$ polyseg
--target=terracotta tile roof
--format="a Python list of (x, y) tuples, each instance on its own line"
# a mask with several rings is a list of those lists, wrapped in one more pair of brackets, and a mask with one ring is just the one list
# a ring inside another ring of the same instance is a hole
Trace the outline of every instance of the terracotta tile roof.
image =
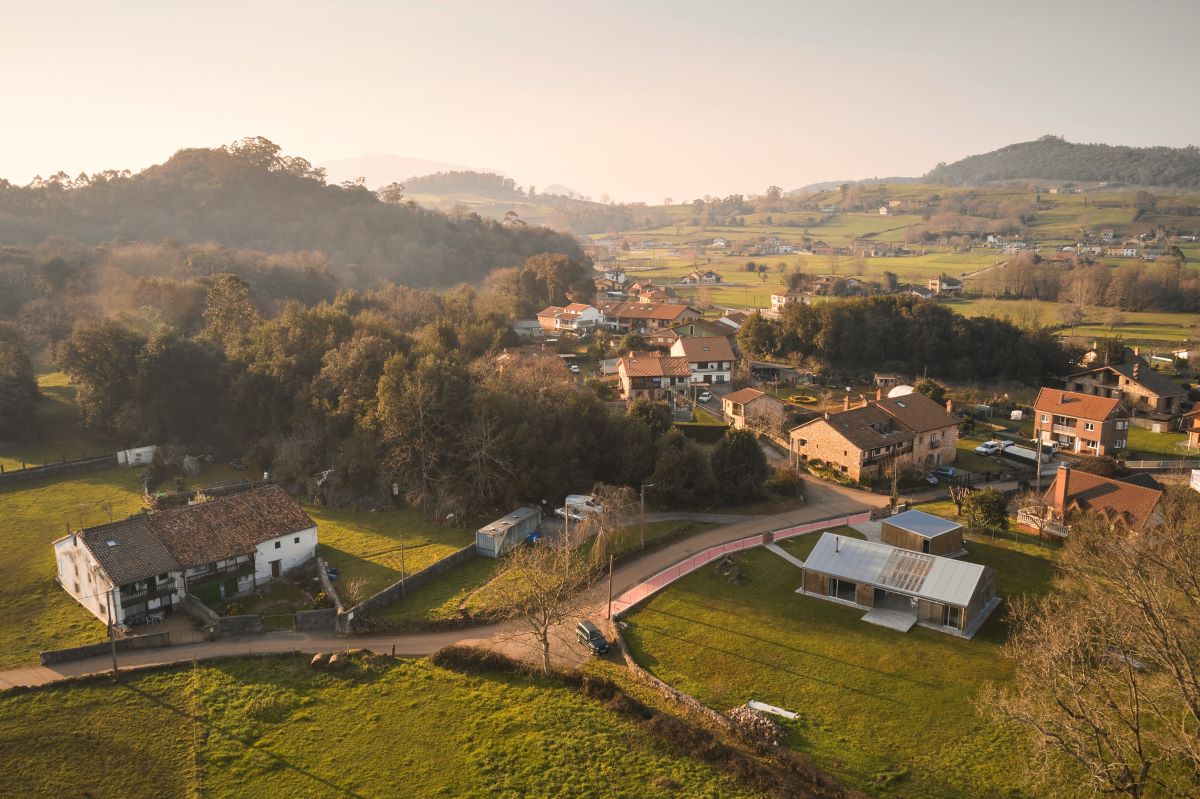
[(556, 318), (562, 315), (566, 310), (566, 308), (559, 306), (549, 306), (536, 314), (539, 317), (547, 317)]
[(726, 395), (723, 400), (729, 402), (742, 404), (746, 404), (765, 396), (767, 396), (764, 392), (751, 388), (745, 388)]
[(677, 319), (686, 312), (692, 309), (688, 305), (664, 303), (617, 303), (604, 312), (608, 316), (616, 318), (641, 319), (657, 319), (669, 321)]
[(828, 419), (819, 418), (803, 425), (796, 429), (818, 424), (825, 424), (852, 444), (862, 450), (870, 450), (912, 440), (914, 436), (912, 432), (897, 425), (892, 417), (880, 409), (876, 403), (829, 415)]
[[(1125, 377), (1138, 384), (1151, 393), (1161, 397), (1181, 395), (1186, 393), (1183, 387), (1158, 373), (1143, 358), (1128, 352), (1123, 363), (1101, 365), (1070, 375), (1068, 379), (1094, 373), (1103, 370), (1108, 370)], [(1138, 370), (1138, 375), (1134, 377), (1134, 367), (1136, 363)]]
[(690, 377), (690, 369), (686, 358), (644, 353), (635, 353), (620, 359), (619, 367), (627, 377)]
[(91, 552), (103, 570), (117, 586), (180, 569), (178, 562), (149, 523), (150, 516), (142, 515), (122, 521), (85, 529), (80, 532), (83, 543)]
[[(256, 545), (267, 540), (316, 527), (314, 523), (280, 486), (268, 485), (259, 488), (210, 500), (204, 503), (161, 511), (83, 530), (80, 534), (107, 574), (119, 585), (162, 573), (205, 564), (252, 553)], [(115, 546), (107, 546), (109, 540), (117, 542)]]
[(701, 335), (729, 337), (736, 334), (729, 325), (722, 324), (704, 319), (694, 319), (682, 323), (671, 328), (671, 330), (681, 337), (689, 335)]
[(1149, 520), (1162, 496), (1162, 491), (1084, 472), (1061, 468), (1044, 496), (1044, 503), (1054, 505), (1059, 479), (1068, 471), (1067, 494), (1064, 504), (1066, 509), (1095, 510), (1126, 518), (1132, 529), (1141, 530)]
[(945, 407), (918, 392), (914, 392), (903, 396), (879, 400), (874, 405), (894, 418), (914, 432), (921, 433), (957, 425), (958, 419), (948, 412)]
[(1120, 411), (1120, 400), (1081, 393), (1043, 387), (1040, 390), (1034, 405), (1036, 411), (1069, 416), (1089, 420), (1103, 421)]
[(733, 361), (735, 357), (728, 339), (723, 336), (685, 336), (677, 340), (672, 346), (672, 354), (685, 356), (689, 362), (718, 361)]

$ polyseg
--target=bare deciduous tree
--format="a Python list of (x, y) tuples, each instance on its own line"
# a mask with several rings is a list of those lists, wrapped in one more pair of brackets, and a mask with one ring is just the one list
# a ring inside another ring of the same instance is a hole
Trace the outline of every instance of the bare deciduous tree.
[(1149, 794), (1195, 797), (1200, 790), (1200, 629), (1196, 621), (1200, 605), (1200, 500), (1183, 490), (1169, 493), (1163, 504), (1163, 523), (1141, 534), (1129, 533), (1119, 519), (1090, 513), (1072, 520), (1071, 534), (1059, 562), (1062, 576), (1044, 597), (1013, 602), (1013, 633), (1004, 651), (1018, 671), (1012, 688), (988, 693), (983, 704), (997, 715), (1032, 729), (1036, 746), (1051, 759), (1063, 754), (1081, 768), (1086, 777), (1080, 792), (1124, 795), (1136, 799)]
[(507, 619), (516, 623), (520, 631), (532, 635), (540, 649), (543, 672), (549, 674), (551, 667), (550, 653), (552, 640), (557, 633), (570, 634), (569, 625), (583, 616), (585, 611), (584, 592), (599, 576), (601, 570), (595, 562), (580, 555), (565, 535), (555, 540), (516, 548), (507, 555), (493, 582), (495, 586), (494, 594)]

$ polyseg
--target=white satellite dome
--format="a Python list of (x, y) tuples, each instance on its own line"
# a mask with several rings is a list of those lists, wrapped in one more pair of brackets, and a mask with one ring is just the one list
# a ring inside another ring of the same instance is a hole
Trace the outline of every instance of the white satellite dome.
[(897, 385), (887, 392), (887, 398), (891, 398), (903, 396), (911, 394), (915, 391), (914, 387), (909, 385)]

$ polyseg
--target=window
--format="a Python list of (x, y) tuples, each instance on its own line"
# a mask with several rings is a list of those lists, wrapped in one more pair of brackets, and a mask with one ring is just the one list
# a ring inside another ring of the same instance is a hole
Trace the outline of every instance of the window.
[(1085, 422), (1084, 427), (1085, 431), (1094, 431), (1095, 427), (1093, 423), (1089, 422)]
[(276, 549), (280, 549), (281, 547), (281, 541), (275, 541), (274, 544), (274, 548)]
[(294, 538), (294, 543), (296, 544), (300, 544), (300, 538), (301, 537), (297, 536), (295, 537)]
[(1114, 447), (1116, 449), (1122, 449), (1126, 448), (1127, 444), (1125, 439), (1120, 439), (1115, 442)]
[(1041, 417), (1041, 422), (1044, 423), (1049, 423), (1049, 415), (1045, 414), (1044, 413)]
[(80, 591), (80, 590), (78, 582), (74, 582), (74, 593), (79, 595)]
[(1128, 421), (1116, 421), (1116, 430), (1126, 430), (1128, 427)]

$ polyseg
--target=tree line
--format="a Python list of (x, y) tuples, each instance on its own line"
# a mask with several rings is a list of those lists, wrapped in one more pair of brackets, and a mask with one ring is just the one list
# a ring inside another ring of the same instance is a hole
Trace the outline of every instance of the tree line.
[(267, 471), (281, 484), (328, 502), (382, 495), (423, 508), (438, 519), (458, 519), (478, 508), (556, 500), (566, 493), (588, 490), (596, 482), (635, 487), (649, 481), (665, 503), (740, 501), (760, 496), (770, 473), (753, 434), (731, 432), (710, 451), (675, 431), (666, 405), (643, 402), (617, 413), (591, 385), (575, 382), (558, 357), (496, 357), (504, 348), (518, 344), (511, 327), (514, 310), (568, 299), (583, 267), (565, 256), (542, 256), (492, 277), (482, 292), (463, 285), (439, 294), (389, 284), (370, 291), (346, 291), (310, 306), (291, 300), (273, 312), (259, 304), (248, 282), (233, 274), (217, 275), (207, 282), (199, 323), (193, 330), (163, 325), (146, 332), (113, 317), (80, 323), (57, 348), (57, 363), (75, 383), (81, 425), (124, 445), (173, 444), (190, 453), (244, 458), (251, 469)]
[(787, 305), (777, 321), (755, 314), (740, 329), (737, 341), (744, 352), (767, 358), (809, 363), (817, 370), (840, 372), (887, 368), (948, 379), (994, 381), (1017, 380), (1034, 386), (1069, 371), (1071, 355), (1049, 329), (1022, 329), (1007, 320), (990, 317), (964, 317), (943, 305), (909, 296), (887, 295), (852, 299), (834, 299), (810, 305), (798, 303)]

